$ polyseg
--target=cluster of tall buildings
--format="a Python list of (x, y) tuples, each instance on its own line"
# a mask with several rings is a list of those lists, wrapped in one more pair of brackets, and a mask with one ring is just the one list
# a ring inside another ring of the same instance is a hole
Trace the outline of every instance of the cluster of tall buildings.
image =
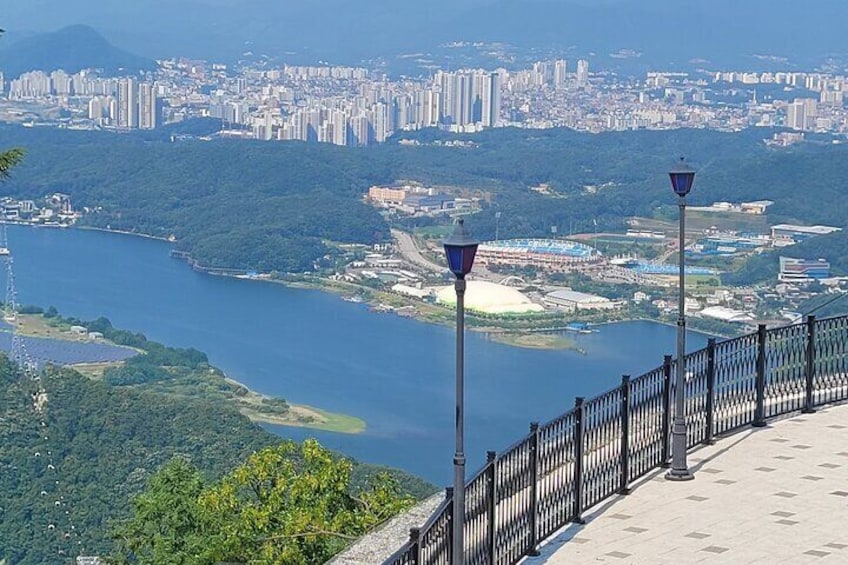
[[(361, 84), (354, 96), (342, 97), (299, 98), (286, 91), (259, 113), (259, 119), (252, 122), (253, 136), (262, 139), (297, 140), (358, 146), (384, 142), (393, 131), (437, 127), (442, 127), (456, 131), (472, 131), (501, 125), (502, 81), (500, 73), (475, 70), (465, 70), (454, 72), (437, 72), (431, 81), (401, 84), (377, 81)], [(212, 108), (210, 115), (230, 120), (234, 123), (244, 123), (250, 109), (235, 103), (225, 104)], [(303, 68), (293, 68), (292, 75), (307, 76), (311, 74)]]
[(792, 129), (799, 130), (814, 130), (817, 124), (818, 110), (818, 105), (816, 100), (811, 98), (805, 98), (803, 99), (796, 99), (791, 103), (787, 104), (785, 126)]
[[(186, 59), (160, 60), (158, 71), (140, 77), (102, 77), (92, 70), (71, 75), (62, 71), (27, 73), (7, 83), (0, 77), (0, 120), (53, 123), (79, 128), (112, 127), (125, 129), (149, 128), (199, 117), (213, 117), (222, 121), (222, 135), (265, 140), (296, 140), (354, 146), (385, 142), (394, 132), (434, 127), (465, 134), (502, 126), (533, 128), (564, 127), (591, 132), (690, 127), (736, 131), (750, 127), (787, 127), (802, 137), (805, 132), (848, 133), (848, 114), (844, 94), (848, 87), (845, 76), (816, 72), (752, 73), (702, 71), (694, 75), (681, 72), (650, 72), (643, 78), (591, 73), (588, 60), (577, 60), (572, 66), (564, 59), (538, 61), (522, 69), (477, 69), (437, 70), (432, 76), (390, 79), (380, 71), (357, 67), (260, 65), (232, 69), (224, 65)], [(782, 85), (762, 89), (759, 84)]]
[(431, 77), (393, 81), (363, 68), (318, 66), (287, 66), (271, 69), (242, 68), (235, 76), (222, 65), (209, 65), (205, 62), (180, 59), (161, 62), (159, 71), (143, 80), (132, 77), (104, 78), (89, 70), (70, 75), (61, 70), (48, 73), (35, 70), (9, 82), (6, 100), (58, 105), (72, 115), (71, 125), (146, 129), (195, 117), (211, 117), (223, 120), (224, 135), (269, 140), (297, 140), (355, 146), (384, 142), (394, 131), (438, 127), (457, 132), (474, 132), (507, 124), (511, 118), (503, 103), (510, 92), (538, 89), (566, 90), (569, 85), (586, 86), (589, 80), (588, 61), (578, 61), (576, 74), (569, 75), (566, 60), (542, 61), (523, 71), (468, 69), (437, 71)]
[(442, 72), (438, 71), (434, 77), (432, 89), (423, 92), (424, 96), (416, 100), (416, 122), (422, 125), (436, 121), (444, 125), (461, 127), (478, 124), (483, 127), (495, 127), (500, 125), (502, 77), (498, 72), (476, 71)]
[[(49, 73), (35, 71), (24, 74), (10, 82), (7, 96), (9, 100), (28, 100), (50, 98), (60, 99), (60, 104), (68, 105), (71, 98), (87, 99), (87, 117), (99, 125), (133, 129), (153, 129), (162, 124), (162, 102), (157, 85), (150, 82), (141, 82), (134, 78), (101, 78), (86, 71), (70, 75), (60, 69)], [(4, 83), (0, 75), (0, 84)]]

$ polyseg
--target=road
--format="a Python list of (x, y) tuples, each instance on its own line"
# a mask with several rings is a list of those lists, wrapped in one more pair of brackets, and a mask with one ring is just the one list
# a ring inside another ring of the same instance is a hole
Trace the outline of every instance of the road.
[[(396, 229), (392, 229), (391, 233), (398, 245), (398, 249), (404, 260), (408, 262), (438, 275), (444, 275), (448, 273), (448, 269), (446, 264), (438, 264), (433, 262), (423, 255), (417, 246), (414, 237), (407, 233)], [(490, 271), (483, 265), (479, 263), (474, 266), (473, 273), (474, 280), (485, 280), (497, 282), (505, 277)]]
[(444, 274), (447, 270), (447, 266), (434, 263), (422, 255), (415, 242), (413, 236), (405, 232), (392, 228), (391, 233), (393, 237), (397, 242), (399, 251), (405, 260), (429, 271), (439, 274)]

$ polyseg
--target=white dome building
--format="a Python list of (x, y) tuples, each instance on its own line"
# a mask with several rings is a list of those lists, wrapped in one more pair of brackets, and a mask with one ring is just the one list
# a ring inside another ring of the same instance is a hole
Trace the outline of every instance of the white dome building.
[[(543, 306), (534, 303), (516, 289), (494, 283), (483, 281), (468, 281), (465, 297), (465, 305), (467, 309), (490, 314), (525, 313), (530, 312), (540, 312), (545, 310)], [(438, 303), (455, 306), (457, 300), (453, 285), (440, 289), (436, 294), (436, 299)]]

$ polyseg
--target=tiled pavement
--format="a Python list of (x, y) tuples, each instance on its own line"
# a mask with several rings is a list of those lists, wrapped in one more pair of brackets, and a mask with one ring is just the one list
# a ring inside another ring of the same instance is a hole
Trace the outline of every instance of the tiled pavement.
[(592, 563), (636, 564), (640, 565), (705, 563), (726, 564), (790, 564), (803, 563), (848, 564), (848, 405), (822, 408), (816, 413), (770, 422), (766, 428), (751, 428), (718, 440), (716, 444), (689, 453), (689, 465), (697, 478), (687, 482), (667, 482), (659, 470), (636, 484), (629, 496), (618, 496), (585, 513), (586, 526), (569, 525), (541, 547), (541, 556), (525, 559), (525, 565), (580, 565)]

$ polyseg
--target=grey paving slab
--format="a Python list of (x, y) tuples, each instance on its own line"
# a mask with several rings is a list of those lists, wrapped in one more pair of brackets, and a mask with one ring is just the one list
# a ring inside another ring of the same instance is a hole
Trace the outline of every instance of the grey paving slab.
[(631, 495), (618, 497), (584, 513), (588, 524), (579, 528), (580, 543), (575, 543), (573, 526), (557, 534), (541, 547), (541, 556), (524, 559), (524, 565), (557, 565), (591, 563), (625, 563), (635, 565), (707, 563), (718, 564), (848, 564), (848, 475), (848, 405), (819, 408), (816, 413), (799, 418), (770, 422), (766, 428), (748, 429), (698, 450), (689, 457), (690, 468), (694, 468), (695, 481), (667, 482), (659, 469), (633, 486)]

